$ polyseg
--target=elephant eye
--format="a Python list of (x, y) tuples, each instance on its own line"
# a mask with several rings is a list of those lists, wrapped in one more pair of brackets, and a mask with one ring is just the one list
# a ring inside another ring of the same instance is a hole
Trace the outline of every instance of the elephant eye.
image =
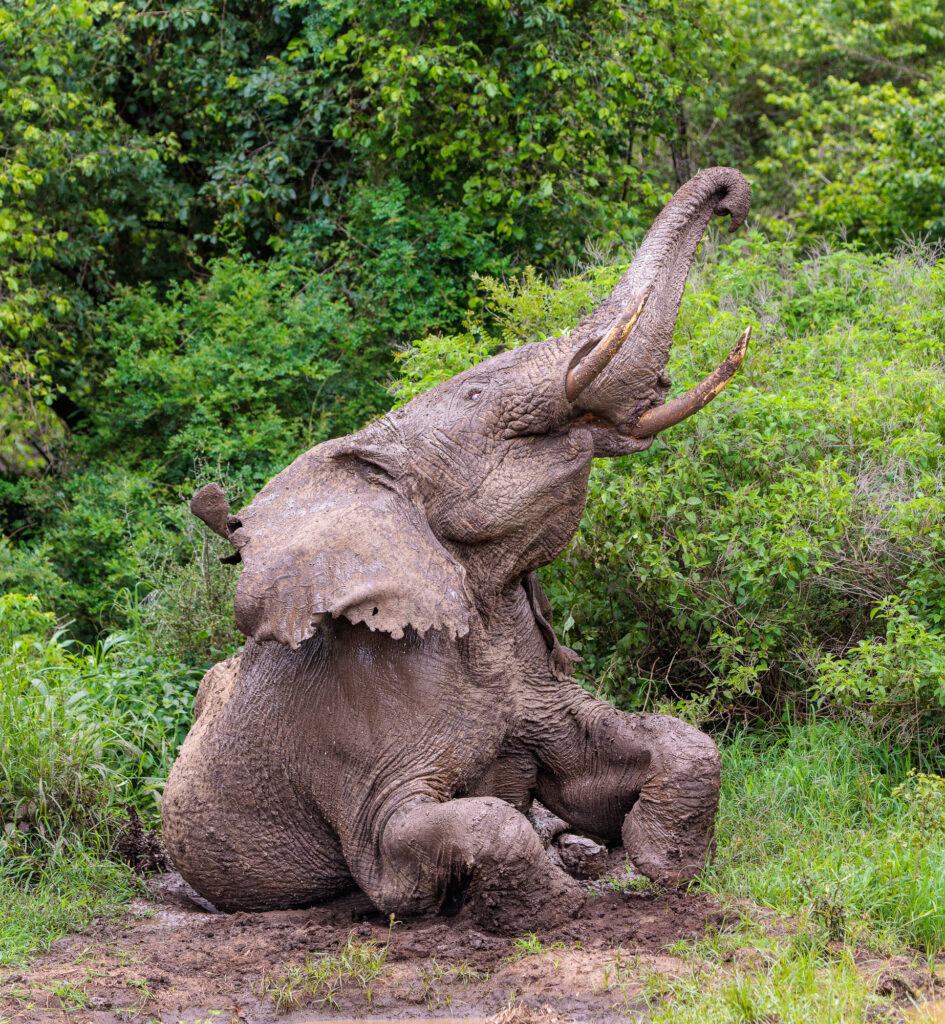
[(481, 385), (471, 385), (465, 392), (464, 396), (466, 400), (471, 402), (478, 401), (484, 391), (484, 387)]

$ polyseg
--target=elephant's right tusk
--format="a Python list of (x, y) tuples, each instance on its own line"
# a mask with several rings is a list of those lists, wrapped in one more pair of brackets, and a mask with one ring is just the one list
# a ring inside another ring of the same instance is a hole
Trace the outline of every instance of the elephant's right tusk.
[(626, 310), (600, 339), (579, 351), (567, 373), (565, 385), (565, 394), (568, 402), (574, 402), (585, 389), (603, 370), (618, 352), (640, 318), (650, 293), (648, 288), (636, 302)]
[(707, 378), (684, 394), (662, 405), (645, 411), (635, 425), (627, 432), (628, 436), (639, 439), (649, 438), (687, 418), (704, 407), (726, 387), (743, 361), (751, 335), (751, 326), (744, 331), (724, 361)]

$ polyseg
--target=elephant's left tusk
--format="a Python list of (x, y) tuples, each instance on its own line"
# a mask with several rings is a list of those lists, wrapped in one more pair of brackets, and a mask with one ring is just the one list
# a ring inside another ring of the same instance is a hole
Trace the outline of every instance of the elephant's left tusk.
[(684, 394), (660, 406), (645, 411), (635, 425), (626, 432), (629, 436), (640, 439), (649, 438), (689, 417), (700, 410), (721, 392), (728, 384), (743, 361), (751, 335), (751, 326), (744, 331), (726, 358), (707, 378)]
[(640, 318), (649, 296), (648, 288), (636, 302), (625, 311), (602, 337), (578, 352), (567, 373), (565, 385), (565, 394), (568, 402), (574, 402), (585, 389), (603, 370), (618, 352)]

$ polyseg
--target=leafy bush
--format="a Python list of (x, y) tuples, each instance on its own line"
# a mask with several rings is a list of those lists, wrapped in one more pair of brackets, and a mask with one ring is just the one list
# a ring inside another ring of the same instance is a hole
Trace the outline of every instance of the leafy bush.
[(331, 218), (345, 224), (345, 194), (351, 181), (404, 182), (415, 206), (428, 203), (467, 215), (474, 235), (510, 251), (557, 258), (563, 248), (579, 247), (589, 232), (623, 230), (666, 184), (665, 164), (648, 158), (660, 139), (675, 140), (679, 99), (706, 76), (699, 59), (711, 29), (703, 6), (683, 0), (653, 4), (602, 0), (564, 7), (550, 0), (471, 6), (451, 0), (413, 3), (276, 2), (265, 19), (251, 3), (174, 2), (152, 11), (144, 3), (113, 11), (115, 43), (105, 48), (137, 121), (156, 132), (172, 130), (188, 153), (186, 162), (167, 169), (184, 187), (182, 202), (204, 237), (238, 239), (255, 251), (299, 219)]
[[(595, 467), (587, 511), (575, 541), (546, 576), (564, 640), (583, 654), (587, 679), (621, 705), (663, 704), (696, 718), (785, 707), (799, 711), (813, 702), (841, 709), (855, 704), (870, 719), (911, 737), (938, 735), (945, 698), (938, 677), (945, 599), (940, 568), (945, 549), (939, 525), (945, 505), (942, 344), (945, 334), (945, 266), (921, 250), (871, 258), (849, 249), (825, 250), (800, 260), (791, 248), (754, 239), (729, 245), (696, 271), (678, 322), (670, 369), (679, 387), (687, 387), (718, 362), (744, 324), (753, 323), (756, 340), (744, 371), (714, 407), (662, 436), (649, 452)], [(400, 399), (499, 349), (568, 329), (615, 278), (619, 268), (598, 268), (552, 286), (529, 277), (507, 285), (485, 281), (482, 304), (461, 335), (424, 338), (401, 357)]]
[(143, 628), (132, 634), (116, 634), (90, 647), (77, 644), (55, 628), (55, 619), (34, 597), (12, 592), (0, 595), (0, 963), (14, 962), (67, 929), (83, 927), (92, 917), (121, 907), (135, 890), (130, 872), (116, 857), (116, 844), (128, 825), (129, 808), (135, 808), (147, 825), (156, 826), (158, 802), (170, 763), (189, 725), (198, 674), (172, 659), (155, 657)]
[(125, 590), (118, 597), (124, 601), (123, 618), (132, 624), (134, 634), (147, 636), (147, 648), (158, 659), (170, 662), (179, 661), (186, 665), (203, 669), (228, 656), (243, 643), (243, 637), (235, 628), (233, 603), (239, 569), (220, 562), (221, 557), (232, 555), (232, 547), (190, 516), (183, 529), (186, 545), (183, 553), (168, 554), (163, 562), (154, 562), (148, 567), (146, 583), (136, 591)]
[[(314, 274), (334, 277), (334, 289), (316, 282), (308, 299), (326, 304), (324, 325), (350, 301), (344, 336), (370, 331), (375, 312), (389, 300), (410, 321), (412, 297), (427, 321), (399, 328), (389, 309), (379, 315), (400, 339), (447, 320), (472, 271), (498, 267), (513, 253), (526, 252), (548, 264), (580, 249), (587, 234), (632, 234), (666, 191), (666, 167), (644, 157), (660, 138), (676, 137), (676, 106), (700, 67), (698, 54), (707, 30), (699, 4), (672, 0), (652, 15), (648, 5), (601, 0), (564, 12), (550, 0), (530, 0), (524, 6), (437, 4), (273, 3), (264, 18), (255, 3), (170, 0), (157, 9), (142, 1), (75, 0), (67, 5), (15, 0), (0, 12), (0, 198), (0, 261), (5, 267), (0, 299), (0, 379), (16, 386), (11, 398), (0, 396), (0, 423), (12, 419), (18, 448), (82, 423), (93, 411), (104, 373), (94, 341), (97, 309), (121, 286), (154, 285), (127, 313), (155, 312), (155, 297), (173, 282), (199, 280), (209, 259), (236, 252), (265, 260), (302, 230), (320, 254)], [(395, 231), (379, 246), (367, 219), (400, 205)], [(24, 371), (56, 415), (34, 423)], [(397, 287), (400, 260), (424, 288)], [(426, 252), (411, 243), (422, 220)]]
[(931, 80), (921, 80), (912, 89), (887, 82), (867, 85), (829, 77), (821, 97), (812, 103), (797, 95), (794, 82), (786, 83), (772, 100), (789, 118), (783, 123), (766, 125), (770, 138), (765, 156), (755, 166), (767, 181), (768, 199), (788, 226), (798, 227), (805, 236), (856, 239), (873, 248), (892, 247), (912, 235), (939, 241), (945, 239), (945, 212), (940, 201), (945, 185), (940, 140), (945, 129), (945, 77), (940, 73)]
[(40, 610), (36, 598), (10, 593), (0, 596), (0, 860), (3, 876), (28, 882), (73, 846), (108, 854), (129, 805), (135, 804), (148, 821), (154, 819), (156, 804), (169, 763), (189, 725), (191, 700), (196, 686), (195, 674), (172, 662), (157, 662), (140, 637), (117, 634), (90, 647), (77, 646), (54, 629), (53, 615)]
[(880, 724), (886, 729), (908, 739), (931, 728), (936, 732), (940, 731), (939, 719), (945, 703), (945, 635), (901, 603), (897, 594), (878, 603), (873, 613), (885, 623), (885, 634), (865, 638), (854, 644), (843, 657), (826, 654), (818, 664), (814, 698), (853, 709), (869, 721)]
[(872, 249), (890, 248), (910, 237), (924, 236), (940, 241), (945, 235), (940, 199), (943, 184), (940, 140), (945, 109), (945, 81), (940, 70), (945, 53), (945, 9), (935, 0), (909, 0), (906, 4), (865, 0), (819, 0), (803, 5), (778, 0), (760, 5), (753, 0), (715, 0), (709, 5), (724, 27), (724, 38), (706, 54), (713, 87), (699, 92), (689, 102), (692, 146), (702, 164), (731, 163), (749, 172), (755, 186), (756, 210), (768, 231), (813, 239), (852, 240)]

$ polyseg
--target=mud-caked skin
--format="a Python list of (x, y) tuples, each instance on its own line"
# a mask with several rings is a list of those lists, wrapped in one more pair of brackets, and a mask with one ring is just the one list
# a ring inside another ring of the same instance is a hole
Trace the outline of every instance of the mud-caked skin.
[(483, 926), (508, 932), (553, 924), (578, 908), (583, 890), (549, 855), (525, 814), (535, 797), (574, 829), (624, 847), (639, 870), (659, 882), (678, 884), (699, 872), (710, 849), (720, 781), (718, 750), (707, 735), (669, 716), (624, 713), (590, 695), (570, 678), (575, 656), (558, 643), (535, 570), (560, 554), (580, 524), (592, 459), (644, 450), (658, 431), (699, 409), (722, 388), (744, 355), (744, 342), (704, 384), (667, 404), (665, 368), (682, 289), (699, 240), (713, 213), (730, 212), (735, 227), (746, 217), (751, 194), (740, 173), (712, 167), (684, 186), (662, 212), (614, 292), (570, 334), (501, 354), (430, 390), (354, 435), (315, 447), (270, 481), (248, 507), (232, 517), (218, 487), (205, 488), (194, 497), (193, 511), (233, 543), (242, 568), (236, 596), (236, 621), (248, 640), (241, 653), (211, 669), (198, 690), (194, 724), (169, 777), (163, 802), (164, 840), (178, 869), (197, 891), (223, 910), (268, 910), (322, 901), (357, 884), (382, 911), (409, 914), (468, 904)]

